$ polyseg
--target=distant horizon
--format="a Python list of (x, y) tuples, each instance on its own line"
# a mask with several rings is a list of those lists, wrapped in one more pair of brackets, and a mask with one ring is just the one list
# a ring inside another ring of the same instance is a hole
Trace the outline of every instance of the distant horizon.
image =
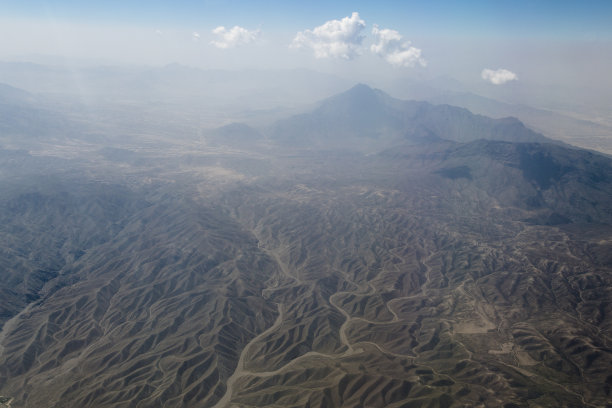
[(385, 2), (374, 5), (364, 1), (301, 4), (297, 2), (195, 1), (164, 2), (116, 1), (75, 4), (69, 1), (27, 0), (3, 5), (3, 15), (0, 19), (0, 59), (14, 59), (29, 55), (58, 55), (73, 59), (88, 59), (107, 63), (165, 65), (173, 62), (204, 68), (238, 69), (247, 68), (292, 68), (303, 67), (328, 72), (358, 71), (375, 75), (449, 75), (463, 81), (467, 78), (479, 79), (482, 69), (505, 69), (516, 74), (519, 80), (557, 82), (584, 82), (580, 74), (590, 67), (589, 75), (603, 82), (610, 67), (612, 40), (612, 2), (592, 1), (585, 4), (563, 1), (495, 3), (476, 1), (461, 2), (439, 1), (425, 4), (414, 2)]
[[(558, 86), (549, 84), (539, 84), (522, 78), (518, 81), (512, 81), (501, 86), (490, 84), (485, 81), (476, 73), (466, 81), (447, 73), (421, 72), (418, 76), (409, 70), (392, 70), (390, 75), (369, 75), (363, 71), (347, 72), (313, 66), (275, 67), (246, 67), (242, 66), (224, 67), (207, 67), (180, 61), (151, 63), (123, 63), (119, 61), (103, 61), (93, 58), (43, 54), (0, 59), (0, 64), (31, 64), (43, 67), (59, 68), (73, 71), (104, 68), (111, 69), (134, 71), (165, 68), (175, 66), (193, 70), (244, 73), (253, 72), (306, 72), (333, 77), (352, 85), (363, 83), (382, 90), (396, 97), (407, 97), (401, 91), (397, 93), (396, 84), (411, 85), (421, 84), (445, 91), (468, 93), (495, 99), (501, 102), (518, 104), (570, 114), (597, 122), (612, 123), (612, 117), (601, 116), (607, 106), (612, 106), (612, 97), (605, 87), (598, 89), (581, 89), (570, 83), (562, 83)], [(7, 83), (1, 78), (0, 83)], [(561, 109), (560, 105), (568, 108)]]
[(241, 1), (122, 1), (76, 3), (69, 1), (27, 0), (19, 2), (2, 2), (3, 15), (0, 19), (0, 61), (28, 61), (47, 65), (61, 64), (73, 69), (85, 66), (160, 67), (175, 64), (196, 68), (241, 71), (246, 70), (305, 69), (337, 77), (355, 83), (368, 83), (392, 92), (396, 84), (408, 81), (429, 82), (446, 78), (457, 82), (459, 90), (514, 103), (555, 110), (596, 121), (602, 119), (612, 124), (612, 75), (612, 2), (526, 1), (495, 3), (475, 0), (459, 3), (446, 0), (425, 3), (412, 1), (372, 3), (364, 1), (304, 4), (293, 1), (246, 2)]

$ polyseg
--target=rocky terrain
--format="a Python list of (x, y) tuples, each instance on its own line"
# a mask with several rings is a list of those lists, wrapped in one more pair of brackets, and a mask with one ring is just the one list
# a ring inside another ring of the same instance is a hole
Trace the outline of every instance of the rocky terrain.
[(35, 138), (15, 141), (32, 147), (28, 151), (5, 147), (0, 154), (0, 295), (0, 403), (16, 407), (507, 407), (612, 407), (612, 161), (605, 156), (550, 141), (513, 119), (492, 120), (458, 108), (397, 100), (360, 85), (306, 112), (259, 130), (238, 123), (209, 132), (201, 138), (135, 143), (136, 134), (114, 147), (69, 141), (49, 147)]

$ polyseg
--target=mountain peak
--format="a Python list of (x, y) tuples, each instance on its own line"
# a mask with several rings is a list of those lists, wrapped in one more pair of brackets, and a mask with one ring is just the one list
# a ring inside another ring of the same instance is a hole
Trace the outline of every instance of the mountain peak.
[(389, 98), (389, 96), (381, 90), (372, 88), (364, 83), (359, 83), (354, 86), (346, 91), (335, 96), (341, 98), (349, 98), (353, 100), (358, 100), (362, 101), (369, 100), (376, 101), (380, 102), (382, 98)]
[(319, 109), (321, 110), (341, 111), (345, 113), (349, 113), (361, 115), (368, 112), (380, 110), (386, 103), (390, 97), (382, 91), (372, 88), (365, 84), (359, 83), (348, 90), (324, 100), (321, 104)]
[(369, 86), (363, 83), (358, 83), (347, 91), (345, 92), (347, 93), (356, 94), (367, 95), (371, 95), (375, 93), (375, 90)]
[(314, 111), (279, 121), (273, 126), (272, 138), (294, 145), (346, 148), (350, 146), (369, 151), (407, 142), (413, 143), (431, 142), (446, 140), (463, 143), (481, 139), (517, 142), (550, 142), (551, 140), (527, 128), (516, 118), (495, 119), (473, 114), (466, 109), (448, 105), (434, 105), (424, 102), (398, 100), (381, 91), (364, 84), (357, 84), (348, 90), (323, 101)]

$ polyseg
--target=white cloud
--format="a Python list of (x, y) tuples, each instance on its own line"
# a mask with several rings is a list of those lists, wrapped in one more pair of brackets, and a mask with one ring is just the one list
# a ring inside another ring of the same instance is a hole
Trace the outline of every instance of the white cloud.
[(200, 34), (197, 32), (193, 32), (192, 35), (192, 40), (195, 41), (199, 41), (200, 39)]
[(359, 48), (364, 38), (360, 33), (365, 27), (365, 21), (360, 18), (358, 12), (353, 12), (351, 17), (345, 17), (340, 20), (330, 20), (312, 30), (306, 30), (298, 33), (290, 46), (292, 48), (309, 48), (313, 50), (316, 58), (326, 58), (330, 57), (341, 58), (349, 60), (359, 55)]
[(517, 80), (518, 76), (514, 73), (508, 70), (500, 68), (496, 70), (488, 69), (483, 69), (481, 76), (484, 80), (496, 85), (500, 85), (510, 81)]
[(382, 58), (395, 67), (413, 67), (418, 64), (422, 66), (426, 66), (426, 61), (421, 56), (421, 49), (411, 46), (410, 41), (404, 41), (398, 31), (389, 29), (381, 29), (375, 24), (372, 31), (375, 38), (376, 43), (371, 46), (371, 51)]
[(248, 44), (254, 42), (257, 38), (260, 32), (259, 30), (251, 31), (239, 26), (235, 26), (231, 29), (227, 29), (223, 26), (220, 26), (211, 31), (218, 39), (211, 41), (211, 44), (218, 48), (225, 49)]

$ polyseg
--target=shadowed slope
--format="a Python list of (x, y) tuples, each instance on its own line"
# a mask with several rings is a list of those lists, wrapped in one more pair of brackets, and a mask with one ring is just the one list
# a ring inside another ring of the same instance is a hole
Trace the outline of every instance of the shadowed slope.
[[(270, 144), (256, 152), (178, 144), (96, 148), (78, 160), (33, 157), (23, 152), (0, 153), (0, 179), (9, 193), (1, 204), (7, 272), (0, 271), (28, 291), (19, 292), (24, 303), (15, 306), (0, 335), (0, 399), (12, 398), (11, 406), (172, 407), (365, 407), (596, 407), (608, 405), (612, 394), (611, 222), (612, 166), (609, 158), (552, 144), (476, 140), (465, 142), (443, 140), (434, 133), (461, 123), (451, 134), (459, 138), (481, 131), (495, 138), (494, 124), (519, 133), (525, 129), (512, 120), (487, 122), (460, 110), (386, 99), (380, 92), (358, 86), (353, 97), (342, 95), (322, 103), (319, 117), (331, 121), (365, 111), (362, 129), (382, 118), (390, 129), (408, 122), (420, 137), (390, 132), (395, 147), (380, 154), (365, 155), (333, 147), (380, 141), (347, 125), (336, 140), (307, 136), (306, 150)], [(31, 270), (60, 260), (59, 268), (42, 283)], [(51, 171), (69, 187), (44, 186)], [(445, 111), (449, 122), (427, 112)]]
[(546, 142), (551, 140), (526, 128), (521, 122), (514, 118), (494, 119), (472, 114), (468, 110), (448, 105), (432, 105), (426, 102), (403, 101), (392, 98), (380, 90), (374, 90), (365, 85), (358, 85), (347, 91), (325, 100), (313, 111), (279, 121), (271, 128), (271, 138), (284, 145), (320, 148), (343, 148), (369, 151), (378, 150), (401, 143), (407, 140), (420, 143), (436, 141), (441, 139), (462, 142), (466, 142), (480, 139), (501, 140), (516, 142)]
[(275, 266), (265, 254), (258, 250), (256, 241), (220, 213), (184, 202), (163, 200), (130, 217), (110, 240), (90, 247), (79, 258), (63, 269), (54, 281), (57, 289), (10, 325), (0, 362), (3, 391), (29, 406), (118, 406), (135, 400), (150, 405), (211, 404), (223, 395), (226, 380), (234, 369), (240, 350), (250, 339), (270, 325), (276, 317), (276, 308), (260, 296), (265, 282), (276, 274)]

